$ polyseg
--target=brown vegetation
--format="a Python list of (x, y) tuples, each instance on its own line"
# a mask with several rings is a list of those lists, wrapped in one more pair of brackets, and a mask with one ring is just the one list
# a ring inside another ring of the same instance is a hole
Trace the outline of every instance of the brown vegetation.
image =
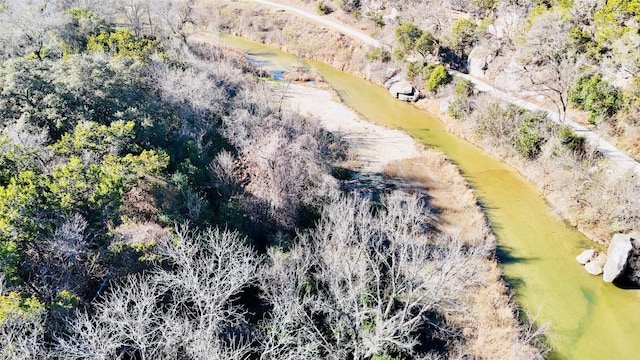
[[(436, 229), (446, 235), (460, 237), (465, 243), (474, 244), (488, 243), (495, 247), (495, 239), (488, 226), (485, 216), (479, 208), (475, 195), (456, 167), (447, 160), (442, 153), (434, 150), (423, 150), (420, 157), (398, 161), (388, 164), (385, 170), (385, 175), (402, 189), (428, 194)], [(541, 340), (540, 336), (546, 331), (546, 325), (539, 329), (530, 328), (527, 332), (517, 320), (519, 316), (517, 307), (510, 299), (509, 292), (501, 278), (501, 271), (493, 258), (484, 258), (481, 270), (481, 282), (475, 287), (468, 287), (466, 301), (470, 309), (453, 315), (447, 318), (455, 325), (470, 339), (468, 345), (472, 355), (480, 358), (491, 359), (524, 358), (536, 358), (536, 350), (530, 347), (531, 342), (526, 338)], [(522, 321), (532, 321), (526, 318)]]
[[(555, 131), (546, 134), (548, 140), (542, 146), (538, 156), (529, 160), (518, 153), (513, 146), (514, 140), (504, 137), (517, 128), (517, 124), (505, 125), (514, 118), (505, 119), (495, 113), (491, 113), (492, 106), (497, 106), (494, 100), (483, 94), (473, 99), (474, 108), (459, 120), (452, 119), (446, 112), (440, 110), (442, 102), (447, 101), (446, 97), (433, 100), (424, 100), (417, 105), (438, 113), (439, 118), (444, 121), (452, 132), (481, 146), (490, 153), (498, 156), (517, 169), (537, 187), (558, 214), (593, 240), (604, 245), (608, 244), (612, 233), (627, 232), (640, 227), (640, 205), (636, 199), (640, 198), (640, 184), (637, 178), (629, 174), (622, 176), (610, 172), (608, 162), (587, 146), (583, 151), (576, 153), (562, 144)], [(492, 132), (478, 130), (482, 126), (497, 126), (503, 128)]]
[(269, 8), (251, 3), (232, 2), (218, 5), (211, 16), (217, 18), (217, 30), (226, 33), (242, 37), (279, 48), (289, 53), (323, 62), (342, 70), (351, 72), (362, 76), (367, 63), (366, 56), (368, 49), (360, 43), (346, 36), (321, 26), (309, 26), (308, 20), (294, 14), (274, 12)]

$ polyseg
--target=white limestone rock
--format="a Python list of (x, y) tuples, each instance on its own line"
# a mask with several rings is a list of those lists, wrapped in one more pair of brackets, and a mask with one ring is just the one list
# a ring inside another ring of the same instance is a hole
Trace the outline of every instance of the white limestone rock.
[(594, 249), (589, 249), (584, 251), (576, 257), (576, 259), (580, 264), (585, 265), (595, 257), (596, 253)]
[(623, 273), (628, 261), (629, 255), (632, 248), (631, 236), (623, 234), (615, 234), (612, 239), (608, 249), (607, 260), (603, 272), (603, 280), (606, 282), (613, 282), (619, 275)]
[(595, 261), (591, 261), (584, 265), (586, 271), (590, 274), (593, 275), (599, 275), (603, 273), (603, 269), (602, 265)]
[(590, 274), (595, 275), (599, 275), (603, 273), (603, 267), (606, 262), (606, 255), (604, 254), (599, 254), (597, 257), (593, 258), (588, 262), (585, 265), (585, 270)]
[(394, 97), (398, 97), (399, 94), (410, 95), (414, 94), (414, 89), (412, 85), (407, 81), (398, 81), (394, 83), (393, 83), (389, 89), (389, 91)]
[(389, 92), (393, 95), (392, 96), (401, 100), (409, 102), (416, 101), (419, 97), (419, 93), (412, 85), (412, 84), (405, 80), (400, 80), (392, 83), (389, 88)]

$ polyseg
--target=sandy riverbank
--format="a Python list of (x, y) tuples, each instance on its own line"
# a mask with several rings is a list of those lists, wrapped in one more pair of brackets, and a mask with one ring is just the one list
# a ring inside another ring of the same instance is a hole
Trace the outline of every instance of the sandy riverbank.
[(285, 89), (287, 102), (292, 110), (312, 117), (318, 120), (324, 128), (345, 140), (349, 145), (354, 157), (348, 166), (358, 172), (383, 174), (400, 182), (406, 187), (418, 191), (428, 193), (431, 200), (431, 206), (438, 210), (438, 231), (453, 236), (461, 236), (467, 241), (474, 242), (481, 241), (490, 234), (484, 215), (477, 206), (477, 199), (456, 167), (448, 161), (443, 153), (432, 149), (426, 149), (406, 133), (367, 122), (351, 109), (337, 100), (336, 96), (329, 90), (289, 83)]
[[(358, 172), (380, 174), (399, 184), (401, 188), (426, 194), (437, 218), (437, 229), (440, 233), (451, 236), (458, 236), (470, 243), (486, 241), (495, 242), (484, 215), (478, 205), (475, 195), (457, 168), (447, 160), (444, 154), (432, 149), (425, 149), (406, 133), (367, 122), (351, 109), (339, 101), (332, 91), (298, 84), (288, 84), (280, 89), (285, 92), (285, 101), (290, 108), (317, 120), (327, 130), (339, 136), (349, 144), (353, 158), (347, 166)], [(474, 334), (470, 348), (475, 356), (488, 359), (499, 359), (526, 356), (530, 348), (518, 341), (521, 329), (514, 318), (514, 307), (511, 303), (495, 259), (486, 259), (486, 271), (483, 277), (484, 284), (470, 294), (474, 309), (464, 314), (455, 314), (453, 321), (459, 323), (463, 331)]]

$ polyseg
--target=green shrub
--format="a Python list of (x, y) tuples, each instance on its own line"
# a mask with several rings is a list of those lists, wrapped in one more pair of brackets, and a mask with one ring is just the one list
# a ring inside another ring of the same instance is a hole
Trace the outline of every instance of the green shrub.
[(62, 290), (53, 300), (51, 304), (51, 309), (55, 312), (64, 313), (72, 311), (78, 306), (78, 300), (77, 296), (73, 293), (67, 290)]
[(375, 24), (376, 28), (383, 28), (386, 24), (382, 15), (383, 14), (377, 14), (373, 20)]
[(151, 55), (155, 53), (164, 54), (158, 42), (155, 38), (145, 36), (138, 39), (133, 32), (127, 29), (121, 29), (114, 32), (103, 32), (99, 34), (90, 36), (87, 45), (87, 49), (89, 53), (102, 52), (111, 54), (116, 57), (119, 56), (128, 56), (145, 61), (149, 59)]
[(424, 31), (420, 36), (415, 42), (414, 46), (414, 50), (420, 54), (424, 57), (431, 53), (433, 53), (437, 45), (437, 40), (429, 31)]
[(399, 358), (384, 354), (385, 355), (373, 355), (371, 358), (371, 360), (395, 360), (399, 359)]
[(475, 130), (479, 136), (487, 138), (495, 144), (514, 149), (518, 154), (528, 159), (535, 159), (541, 154), (543, 145), (551, 135), (551, 128), (547, 119), (547, 113), (540, 111), (529, 111), (514, 105), (503, 105), (496, 103), (492, 103), (485, 110), (479, 111), (475, 117), (476, 123)]
[(448, 111), (449, 116), (457, 120), (463, 119), (465, 112), (464, 106), (466, 103), (464, 100), (459, 98), (455, 98), (449, 105), (447, 109)]
[(583, 153), (584, 151), (585, 137), (578, 135), (566, 126), (564, 126), (559, 129), (558, 136), (563, 145), (564, 145), (569, 149), (574, 152), (579, 153)]
[(407, 55), (407, 53), (405, 49), (401, 47), (395, 47), (392, 52), (392, 58), (399, 61), (403, 61), (406, 59)]
[(573, 27), (570, 31), (568, 40), (570, 45), (577, 53), (585, 54), (589, 57), (593, 59), (598, 60), (601, 56), (600, 52), (602, 51), (601, 47), (596, 43), (589, 33), (584, 31), (577, 27)]
[(457, 20), (452, 24), (451, 29), (451, 44), (454, 48), (459, 49), (463, 49), (467, 47), (471, 46), (476, 42), (478, 38), (477, 33), (477, 25), (473, 22), (467, 19), (462, 18)]
[(405, 51), (414, 49), (417, 40), (423, 35), (423, 31), (414, 24), (410, 22), (405, 22), (395, 29), (395, 36), (398, 46), (404, 49)]
[(0, 326), (2, 326), (9, 317), (21, 317), (26, 318), (32, 316), (38, 316), (44, 312), (44, 306), (35, 296), (25, 297), (16, 292), (11, 292), (6, 295), (0, 294)]
[(372, 51), (367, 54), (367, 57), (369, 61), (376, 61), (380, 60), (384, 62), (388, 62), (390, 58), (390, 54), (385, 50), (381, 48), (374, 48)]
[(436, 64), (429, 64), (422, 68), (422, 77), (425, 79), (429, 79), (434, 70), (438, 65)]
[(433, 70), (425, 84), (425, 86), (430, 92), (437, 93), (441, 86), (448, 84), (452, 81), (452, 77), (443, 65), (437, 65)]
[(626, 21), (635, 18), (636, 22), (640, 14), (640, 1), (636, 0), (609, 0), (604, 2), (594, 11), (595, 29), (595, 36), (598, 42), (603, 44), (612, 43), (626, 32), (631, 31), (632, 27), (626, 25)]
[(471, 81), (461, 78), (456, 78), (454, 86), (454, 93), (457, 98), (465, 98), (469, 97), (474, 94), (475, 86)]
[(322, 15), (326, 15), (330, 14), (333, 10), (326, 4), (323, 1), (319, 1), (316, 6), (316, 11), (317, 9), (318, 14)]
[(519, 125), (517, 135), (514, 146), (516, 151), (525, 158), (532, 160), (536, 159), (540, 155), (544, 139), (538, 130), (537, 126), (540, 120), (535, 117), (528, 117)]
[(580, 109), (588, 111), (590, 114), (589, 122), (594, 123), (598, 117), (610, 117), (616, 114), (622, 104), (622, 96), (618, 89), (605, 81), (598, 75), (594, 75), (589, 77), (585, 77), (579, 80), (574, 87), (569, 90), (569, 100), (572, 105)]
[(420, 61), (414, 61), (416, 62), (411, 62), (407, 63), (407, 75), (409, 79), (413, 81), (415, 77), (422, 73), (423, 70), (426, 64), (424, 62)]
[(470, 98), (474, 93), (475, 87), (472, 82), (462, 78), (457, 77), (454, 82), (454, 91), (455, 97), (448, 107), (448, 113), (452, 118), (457, 119), (462, 119), (465, 115), (469, 114), (473, 110), (472, 105)]

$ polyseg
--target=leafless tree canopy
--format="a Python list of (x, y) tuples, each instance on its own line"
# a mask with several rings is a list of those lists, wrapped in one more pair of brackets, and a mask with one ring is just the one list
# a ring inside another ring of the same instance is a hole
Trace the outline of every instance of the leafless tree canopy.
[(178, 227), (174, 237), (165, 241), (158, 251), (161, 262), (145, 275), (134, 275), (112, 287), (110, 291), (98, 300), (91, 315), (81, 310), (69, 323), (68, 334), (58, 337), (54, 353), (61, 359), (109, 359), (134, 357), (144, 359), (172, 358), (191, 359), (214, 358), (242, 359), (248, 354), (249, 334), (246, 330), (245, 309), (235, 304), (242, 291), (255, 282), (259, 259), (237, 234), (215, 230), (196, 233), (186, 227)]
[[(158, 250), (159, 264), (144, 275), (136, 275), (116, 284), (96, 302), (91, 313), (81, 311), (69, 321), (67, 334), (57, 337), (56, 355), (66, 359), (103, 359), (130, 356), (144, 359), (167, 358), (220, 358), (241, 359), (253, 353), (264, 359), (339, 358), (345, 357), (366, 358), (388, 352), (422, 357), (431, 351), (443, 353), (443, 348), (424, 349), (430, 340), (453, 341), (456, 331), (443, 322), (442, 314), (465, 311), (465, 291), (478, 283), (484, 258), (493, 252), (489, 245), (465, 246), (459, 239), (433, 237), (428, 233), (430, 217), (423, 202), (416, 197), (396, 194), (384, 199), (382, 207), (376, 209), (370, 201), (347, 197), (337, 198), (325, 207), (318, 228), (303, 236), (288, 250), (271, 249), (266, 260), (257, 256), (237, 234), (216, 230), (196, 232), (184, 226), (176, 228), (174, 237), (165, 240)], [(259, 315), (247, 307), (246, 298), (257, 295), (263, 305)], [(252, 323), (247, 319), (257, 315), (260, 321)]]
[(534, 88), (551, 100), (556, 105), (561, 121), (565, 121), (568, 104), (568, 91), (578, 77), (579, 59), (577, 54), (570, 49), (568, 41), (571, 24), (564, 20), (560, 11), (548, 11), (536, 17), (526, 35), (524, 43), (520, 46), (520, 56), (524, 63), (524, 71), (530, 80)]
[[(491, 249), (484, 246), (467, 248), (457, 239), (430, 237), (426, 231), (429, 218), (422, 201), (415, 197), (393, 195), (383, 201), (383, 208), (374, 209), (369, 201), (350, 198), (342, 198), (325, 207), (319, 226), (288, 253), (271, 252), (271, 264), (261, 282), (270, 301), (276, 305), (264, 339), (264, 358), (297, 358), (303, 350), (304, 358), (315, 357), (341, 358), (345, 357), (366, 358), (387, 352), (404, 354), (409, 356), (426, 355), (417, 349), (425, 344), (425, 339), (438, 338), (440, 330), (451, 331), (433, 315), (442, 312), (450, 313), (465, 310), (460, 300), (466, 288), (472, 287), (477, 280), (478, 260), (488, 255)], [(313, 319), (323, 319), (324, 323), (319, 324)]]

